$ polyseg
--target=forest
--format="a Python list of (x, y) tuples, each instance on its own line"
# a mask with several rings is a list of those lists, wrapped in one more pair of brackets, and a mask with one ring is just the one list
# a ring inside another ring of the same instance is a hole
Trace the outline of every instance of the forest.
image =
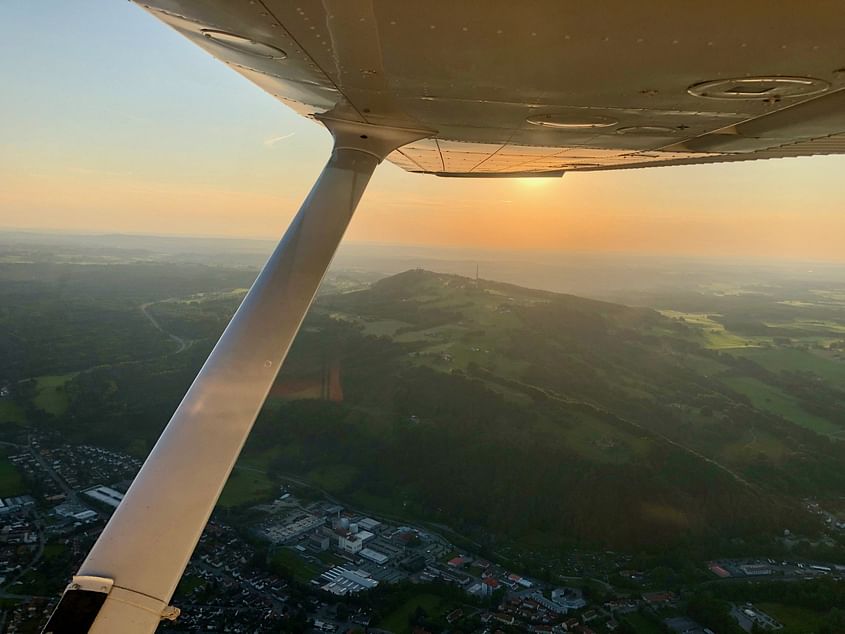
[[(482, 544), (512, 544), (517, 548), (553, 551), (567, 544), (633, 549), (693, 541), (714, 543), (724, 536), (776, 535), (786, 529), (813, 535), (820, 522), (804, 510), (804, 497), (836, 498), (845, 492), (845, 472), (840, 459), (845, 391), (831, 376), (772, 367), (748, 352), (773, 351), (774, 339), (735, 349), (713, 346), (711, 328), (694, 317), (415, 269), (371, 283), (326, 285), (306, 321), (242, 456), (243, 463), (264, 468), (267, 478), (299, 476), (333, 494), (381, 512), (447, 524)], [(104, 266), (44, 264), (30, 267), (4, 265), (1, 276), (2, 381), (13, 389), (0, 410), (0, 423), (55, 426), (71, 440), (121, 448), (142, 457), (149, 450), (251, 281), (252, 269), (143, 262)], [(329, 400), (321, 388), (331, 367), (343, 388)], [(815, 352), (825, 370), (835, 353)], [(244, 504), (265, 493), (244, 491)]]

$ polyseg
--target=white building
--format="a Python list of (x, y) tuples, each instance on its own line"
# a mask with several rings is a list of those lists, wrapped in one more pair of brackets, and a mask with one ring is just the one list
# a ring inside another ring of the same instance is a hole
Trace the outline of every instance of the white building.
[(297, 537), (322, 525), (323, 521), (322, 518), (312, 515), (308, 515), (292, 523), (285, 525), (273, 525), (266, 528), (263, 532), (272, 543), (283, 543)]
[(371, 518), (364, 518), (358, 521), (358, 525), (361, 530), (368, 531), (372, 532), (373, 531), (381, 526), (381, 522), (378, 521)]
[(369, 574), (361, 570), (357, 570), (353, 571), (342, 567), (334, 567), (321, 575), (327, 582), (322, 587), (322, 589), (333, 594), (341, 596), (375, 588), (379, 582), (371, 578)]
[(378, 551), (368, 548), (363, 548), (360, 552), (360, 556), (373, 562), (379, 565), (383, 565), (389, 560), (388, 556)]
[(109, 487), (103, 486), (96, 486), (84, 491), (84, 495), (116, 509), (124, 496), (123, 494)]
[(94, 520), (99, 516), (96, 512), (92, 510), (85, 510), (73, 514), (72, 517), (77, 520), (82, 522)]
[(554, 589), (551, 594), (552, 600), (553, 601), (568, 610), (577, 610), (586, 607), (587, 601), (583, 598), (583, 594), (581, 590), (577, 588), (562, 587)]
[(363, 540), (360, 539), (358, 535), (350, 535), (345, 536), (341, 535), (338, 536), (338, 548), (343, 551), (352, 554), (356, 554), (361, 552), (363, 548)]

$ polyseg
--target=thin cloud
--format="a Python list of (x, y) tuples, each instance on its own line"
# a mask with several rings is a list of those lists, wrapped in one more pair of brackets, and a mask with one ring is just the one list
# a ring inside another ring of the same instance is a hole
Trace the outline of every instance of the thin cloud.
[(271, 147), (276, 144), (282, 141), (292, 137), (295, 135), (295, 132), (292, 132), (285, 135), (280, 136), (267, 139), (262, 143), (267, 147)]

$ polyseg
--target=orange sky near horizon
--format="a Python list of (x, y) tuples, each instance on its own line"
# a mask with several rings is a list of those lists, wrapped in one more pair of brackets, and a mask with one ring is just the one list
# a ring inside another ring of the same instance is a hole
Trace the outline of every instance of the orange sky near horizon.
[[(407, 174), (389, 164), (381, 166), (359, 208), (347, 234), (346, 240), (398, 244), (718, 256), (778, 257), (817, 260), (844, 261), (845, 212), (835, 195), (800, 198), (802, 185), (815, 192), (819, 172), (838, 171), (842, 160), (838, 158), (788, 159), (759, 166), (746, 165), (683, 167), (613, 173), (571, 174), (561, 179), (466, 180)], [(316, 161), (306, 169), (312, 173), (277, 188), (242, 182), (234, 174), (215, 183), (142, 179), (131, 175), (78, 168), (17, 175), (11, 186), (0, 192), (0, 224), (6, 228), (86, 232), (272, 238), (281, 235), (323, 164)], [(755, 202), (754, 189), (772, 181), (788, 184), (783, 192), (769, 192), (770, 200)], [(790, 175), (797, 164), (818, 169), (805, 185)]]
[[(7, 97), (0, 101), (0, 117), (9, 124), (0, 141), (0, 228), (112, 233), (275, 238), (281, 234), (318, 175), (331, 147), (328, 132), (301, 118), (128, 3), (93, 0), (87, 5), (8, 3), (0, 6), (0, 21), (11, 27), (0, 45), (0, 75)], [(749, 256), (845, 261), (845, 203), (841, 183), (845, 157), (820, 157), (744, 163), (574, 174), (558, 179), (449, 179), (409, 174), (387, 163), (378, 169), (347, 233), (347, 240), (401, 244), (718, 256)], [(21, 58), (21, 46), (33, 53)]]

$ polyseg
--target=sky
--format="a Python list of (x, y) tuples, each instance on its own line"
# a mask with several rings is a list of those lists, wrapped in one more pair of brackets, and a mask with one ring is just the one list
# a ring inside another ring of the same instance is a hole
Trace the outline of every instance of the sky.
[[(331, 146), (329, 134), (317, 124), (299, 116), (129, 2), (109, 0), (46, 1), (6, 0), (0, 3), (0, 95), (0, 228), (80, 232), (273, 238), (281, 235), (325, 163)], [(375, 243), (675, 255), (785, 258), (845, 261), (845, 204), (842, 192), (845, 157), (816, 157), (713, 166), (694, 166), (566, 175), (563, 179), (446, 179), (407, 173), (387, 162), (379, 167), (347, 233), (346, 240)]]

